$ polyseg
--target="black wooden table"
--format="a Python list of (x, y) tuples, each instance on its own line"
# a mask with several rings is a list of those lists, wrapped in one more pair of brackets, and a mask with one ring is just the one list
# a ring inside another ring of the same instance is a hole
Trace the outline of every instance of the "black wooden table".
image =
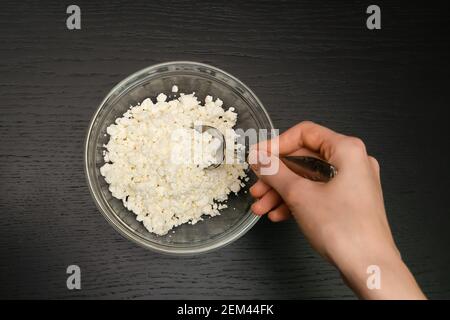
[[(147, 251), (124, 239), (108, 225), (93, 203), (86, 184), (83, 168), (83, 143), (90, 118), (105, 95), (119, 81), (137, 70), (156, 63), (173, 60), (193, 60), (215, 65), (238, 77), (252, 88), (266, 106), (276, 126), (283, 131), (301, 120), (310, 119), (344, 133), (362, 137), (370, 153), (380, 160), (386, 205), (394, 235), (404, 258), (427, 295), (432, 298), (450, 298), (449, 251), (450, 238), (449, 191), (448, 112), (450, 97), (447, 11), (438, 2), (416, 7), (391, 1), (377, 1), (382, 11), (382, 29), (370, 31), (366, 27), (368, 1), (246, 1), (95, 1), (76, 1), (82, 12), (82, 30), (69, 31), (66, 27), (66, 3), (59, 1), (11, 1), (0, 4), (0, 111), (0, 298), (354, 298), (352, 292), (344, 286), (338, 273), (311, 250), (293, 222), (273, 224), (263, 219), (243, 238), (219, 251), (193, 258), (168, 257)], [(69, 291), (66, 287), (66, 267), (72, 264), (80, 265), (82, 272), (82, 290)]]

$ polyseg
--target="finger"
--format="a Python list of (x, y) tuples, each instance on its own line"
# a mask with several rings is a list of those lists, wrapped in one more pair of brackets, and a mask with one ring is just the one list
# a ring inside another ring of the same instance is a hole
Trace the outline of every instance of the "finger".
[(288, 168), (279, 158), (271, 154), (269, 154), (264, 150), (251, 150), (248, 161), (252, 168), (252, 169), (264, 183), (274, 188), (285, 201), (289, 201), (290, 197), (293, 193), (298, 194), (292, 191), (300, 188), (304, 194), (313, 188), (314, 182), (303, 178), (299, 176)]
[(374, 157), (370, 156), (369, 157), (369, 162), (378, 179), (380, 180), (380, 167), (378, 162)]
[(285, 203), (283, 203), (273, 210), (269, 212), (268, 217), (272, 222), (279, 222), (287, 220), (291, 218), (291, 214), (289, 209)]
[(260, 142), (257, 147), (260, 148), (265, 149), (272, 153), (276, 153), (274, 149), (278, 148), (279, 154), (283, 155), (291, 153), (301, 148), (306, 148), (321, 155), (324, 159), (329, 160), (333, 152), (333, 147), (343, 135), (337, 133), (329, 129), (309, 121), (305, 121), (300, 123), (284, 132), (279, 136), (273, 139), (269, 142)]
[(262, 215), (265, 214), (282, 203), (282, 199), (280, 195), (273, 189), (269, 191), (262, 197), (262, 198), (258, 200), (253, 204), (251, 208), (254, 213), (258, 215)]
[(260, 198), (265, 195), (268, 191), (272, 189), (270, 186), (265, 183), (260, 179), (258, 179), (258, 180), (249, 190), (251, 195), (255, 198)]

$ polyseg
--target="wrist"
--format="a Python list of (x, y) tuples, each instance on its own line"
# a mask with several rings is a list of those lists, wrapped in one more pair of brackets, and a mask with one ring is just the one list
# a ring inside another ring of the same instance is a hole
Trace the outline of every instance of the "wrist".
[(337, 263), (337, 266), (340, 271), (345, 281), (349, 286), (360, 298), (367, 299), (424, 299), (425, 297), (418, 286), (414, 278), (395, 248), (386, 249), (381, 252), (368, 250), (356, 257), (356, 256), (341, 263)]

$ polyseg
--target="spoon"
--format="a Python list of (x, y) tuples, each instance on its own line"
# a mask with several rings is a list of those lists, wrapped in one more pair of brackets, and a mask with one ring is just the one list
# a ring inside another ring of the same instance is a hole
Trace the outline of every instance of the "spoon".
[[(334, 166), (323, 160), (312, 156), (282, 156), (280, 158), (286, 166), (297, 174), (312, 181), (327, 182), (331, 180), (337, 173), (337, 169)], [(198, 125), (193, 128), (201, 133), (207, 132), (215, 138), (220, 140), (221, 144), (221, 148), (219, 148), (222, 153), (220, 161), (209, 166), (205, 169), (217, 168), (225, 161), (225, 140), (223, 135), (217, 128), (206, 125)]]

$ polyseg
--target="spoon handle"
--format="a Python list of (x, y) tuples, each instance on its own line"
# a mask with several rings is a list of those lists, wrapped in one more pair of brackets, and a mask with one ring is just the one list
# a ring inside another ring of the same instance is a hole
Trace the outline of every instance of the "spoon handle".
[(332, 165), (327, 162), (317, 158), (308, 156), (285, 156), (280, 159), (285, 163), (287, 167), (299, 175), (303, 177), (314, 181), (327, 182), (331, 180), (337, 173), (337, 169)]

